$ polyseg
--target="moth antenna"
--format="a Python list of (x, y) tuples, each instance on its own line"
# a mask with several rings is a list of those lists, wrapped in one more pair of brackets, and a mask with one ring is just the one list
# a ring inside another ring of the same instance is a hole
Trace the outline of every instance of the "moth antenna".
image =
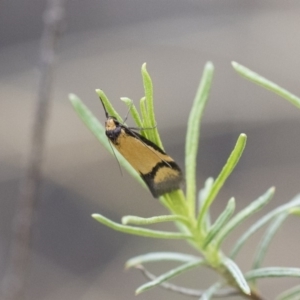
[(108, 139), (110, 147), (111, 147), (113, 153), (115, 158), (117, 161), (121, 175), (122, 177), (123, 175), (123, 174), (121, 166), (119, 161), (114, 150), (114, 149), (111, 144), (111, 141)]
[(108, 112), (107, 111), (105, 106), (104, 105), (103, 101), (101, 97), (99, 97), (102, 104), (103, 108), (104, 109), (106, 118), (110, 117), (109, 116)]
[(146, 130), (152, 130), (156, 128), (158, 126), (156, 125), (153, 127), (127, 127), (128, 129), (133, 130), (137, 130), (141, 131)]
[(132, 101), (129, 107), (125, 117), (123, 121), (123, 126), (125, 124), (126, 120), (127, 120), (131, 109), (133, 105)]

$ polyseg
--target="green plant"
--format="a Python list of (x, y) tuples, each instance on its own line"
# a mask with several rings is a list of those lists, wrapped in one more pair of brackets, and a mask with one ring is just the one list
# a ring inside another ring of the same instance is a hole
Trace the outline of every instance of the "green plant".
[[(216, 179), (208, 178), (197, 198), (196, 183), (196, 162), (200, 133), (201, 118), (208, 98), (214, 71), (212, 63), (207, 63), (189, 116), (186, 139), (185, 162), (186, 192), (179, 190), (161, 196), (159, 200), (168, 210), (171, 214), (146, 218), (134, 216), (126, 216), (122, 218), (122, 224), (114, 222), (99, 214), (91, 215), (99, 222), (115, 230), (131, 234), (147, 237), (165, 239), (181, 239), (186, 241), (199, 252), (199, 257), (181, 253), (159, 252), (149, 253), (130, 259), (126, 264), (126, 268), (135, 267), (141, 270), (150, 281), (136, 289), (137, 294), (159, 285), (171, 290), (202, 299), (210, 299), (216, 296), (223, 297), (234, 295), (241, 295), (249, 299), (264, 299), (257, 288), (257, 280), (261, 278), (280, 277), (300, 277), (300, 269), (280, 267), (261, 267), (261, 263), (265, 255), (271, 240), (279, 227), (289, 214), (300, 214), (300, 195), (271, 211), (254, 223), (235, 243), (230, 254), (226, 255), (222, 250), (222, 245), (227, 236), (247, 218), (265, 206), (273, 197), (275, 189), (272, 187), (242, 210), (233, 216), (235, 205), (235, 199), (231, 197), (225, 209), (214, 222), (210, 221), (210, 208), (222, 187), (240, 159), (246, 144), (246, 135), (241, 133), (225, 165)], [(153, 93), (152, 82), (144, 64), (142, 68), (142, 74), (145, 92), (145, 96), (140, 101), (141, 116), (129, 98), (122, 98), (128, 107), (134, 120), (138, 127), (156, 128), (152, 130), (142, 131), (144, 136), (162, 148), (162, 144), (156, 126), (153, 104)], [(213, 269), (219, 274), (221, 279), (206, 290), (193, 290), (177, 286), (166, 281), (194, 268), (204, 267)], [(270, 224), (257, 248), (252, 269), (244, 274), (233, 260), (251, 235), (263, 226)], [(85, 124), (109, 152), (113, 152), (105, 133), (105, 129), (76, 95), (71, 94), (70, 99), (76, 111)], [(179, 266), (157, 277), (148, 272), (143, 265), (150, 262), (167, 261), (177, 261)], [(161, 222), (174, 222), (178, 230), (174, 232), (168, 232), (148, 229), (141, 226)], [(145, 185), (141, 178), (122, 156), (116, 153), (119, 162), (140, 184)], [(96, 90), (97, 94), (101, 97), (109, 114), (115, 116), (121, 123), (122, 120), (109, 101), (103, 91)], [(282, 295), (277, 299), (296, 299), (300, 294), (300, 285)], [(278, 93), (287, 97), (295, 104), (299, 105), (300, 101), (290, 97), (289, 93), (276, 86)], [(245, 76), (249, 75), (241, 65), (233, 63), (234, 68)], [(253, 80), (262, 84), (261, 77), (250, 72)]]

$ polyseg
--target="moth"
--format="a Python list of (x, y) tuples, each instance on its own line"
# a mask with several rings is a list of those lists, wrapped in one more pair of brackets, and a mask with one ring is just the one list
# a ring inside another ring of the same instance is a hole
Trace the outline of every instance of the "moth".
[(183, 178), (182, 172), (176, 162), (158, 146), (154, 143), (138, 133), (135, 129), (126, 126), (118, 121), (116, 117), (109, 115), (101, 98), (100, 99), (104, 109), (106, 118), (105, 127), (105, 133), (111, 143), (122, 155), (140, 175), (148, 187), (154, 198), (161, 196), (166, 193), (179, 189)]

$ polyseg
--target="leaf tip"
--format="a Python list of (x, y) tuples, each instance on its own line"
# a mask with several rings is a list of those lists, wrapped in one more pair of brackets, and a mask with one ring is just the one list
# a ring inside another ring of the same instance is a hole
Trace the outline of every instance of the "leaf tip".
[(214, 70), (214, 66), (212, 62), (210, 61), (208, 61), (205, 65), (205, 69), (209, 71), (213, 71)]
[(69, 92), (68, 97), (70, 101), (73, 105), (77, 102), (78, 102), (79, 99), (77, 95), (72, 93), (70, 93)]
[(276, 190), (275, 186), (273, 186), (269, 189), (269, 193), (274, 194)]
[(245, 133), (241, 133), (238, 138), (238, 140), (244, 144), (246, 144), (247, 140), (247, 135)]
[(96, 94), (100, 97), (101, 97), (102, 91), (101, 89), (95, 89)]
[(132, 106), (133, 105), (133, 101), (127, 97), (120, 97), (120, 100), (126, 104)]
[(126, 262), (124, 266), (124, 269), (127, 270), (131, 267), (129, 263), (130, 262)]
[(135, 294), (136, 296), (142, 293), (142, 291), (139, 287), (135, 292)]
[(246, 282), (246, 285), (242, 287), (242, 290), (245, 294), (250, 296), (251, 294), (251, 290), (248, 284)]
[(142, 71), (146, 71), (146, 69), (147, 63), (145, 61), (142, 65)]
[(237, 62), (233, 61), (232, 60), (231, 64), (234, 69), (236, 69), (239, 65)]
[(234, 197), (231, 197), (228, 202), (229, 202), (230, 205), (235, 205), (235, 201), (236, 202)]
[(123, 225), (127, 225), (128, 223), (128, 218), (129, 217), (126, 216), (122, 217), (121, 222)]

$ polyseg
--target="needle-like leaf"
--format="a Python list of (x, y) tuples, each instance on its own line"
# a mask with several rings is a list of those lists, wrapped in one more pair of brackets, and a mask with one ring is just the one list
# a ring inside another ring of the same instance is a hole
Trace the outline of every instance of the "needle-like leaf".
[[(105, 129), (102, 125), (87, 107), (83, 103), (76, 95), (70, 93), (69, 98), (76, 112), (81, 119), (87, 127), (94, 135), (106, 149), (108, 151), (114, 156), (114, 153), (107, 137), (105, 133)], [(127, 170), (129, 174), (137, 180), (140, 184), (146, 188), (146, 186), (144, 182), (136, 171), (119, 152), (115, 151), (115, 154), (120, 164)]]
[(287, 100), (298, 108), (300, 108), (300, 98), (291, 93), (285, 89), (276, 84), (260, 75), (245, 67), (241, 65), (236, 62), (232, 62), (232, 65), (235, 70), (241, 75), (245, 77), (251, 81), (275, 93)]
[(206, 200), (201, 203), (203, 203), (198, 217), (198, 228), (203, 230), (203, 225), (205, 221), (205, 218), (206, 214), (215, 198), (229, 176), (230, 175), (237, 164), (244, 150), (246, 143), (247, 138), (245, 134), (241, 134), (238, 139), (236, 145), (221, 172), (215, 181)]
[(112, 221), (109, 219), (99, 214), (92, 214), (92, 217), (98, 221), (99, 222), (117, 231), (125, 232), (125, 233), (142, 236), (147, 237), (155, 238), (168, 239), (187, 239), (192, 238), (187, 234), (179, 233), (175, 232), (171, 232), (152, 230), (143, 228), (124, 225), (122, 225)]
[(234, 261), (226, 257), (225, 257), (222, 262), (223, 266), (228, 270), (237, 285), (245, 294), (249, 295), (251, 294), (251, 290), (247, 283), (245, 278), (243, 274), (237, 265)]
[(298, 206), (300, 206), (300, 194), (293, 199), (291, 201), (276, 208), (261, 218), (250, 227), (239, 239), (234, 246), (230, 254), (230, 257), (233, 258), (237, 255), (241, 248), (249, 238), (250, 236), (256, 232), (256, 231), (282, 212), (292, 209)]
[(186, 138), (185, 155), (186, 179), (186, 198), (191, 217), (195, 215), (196, 197), (196, 162), (198, 150), (199, 141), (200, 133), (200, 126), (203, 112), (207, 102), (213, 76), (214, 68), (212, 63), (208, 62), (205, 66), (199, 87), (195, 97), (188, 121), (188, 125)]
[[(274, 236), (282, 224), (286, 219), (288, 215), (288, 212), (283, 212), (275, 218), (274, 219), (274, 220), (266, 231), (260, 243), (257, 248), (255, 256), (254, 256), (252, 269), (255, 269), (260, 268), (262, 262), (266, 254), (268, 248)], [(252, 284), (255, 285), (255, 279)]]
[(152, 262), (171, 261), (187, 263), (190, 262), (196, 262), (200, 260), (197, 256), (180, 253), (172, 252), (151, 252), (153, 253), (149, 253), (137, 256), (130, 259), (126, 262), (126, 268), (128, 268), (147, 263)]
[(295, 268), (275, 267), (265, 267), (267, 268), (263, 268), (252, 270), (250, 271), (245, 274), (245, 279), (250, 280), (261, 278), (274, 278), (279, 277), (277, 278), (284, 277), (293, 277), (300, 278), (300, 268)]
[(232, 198), (228, 201), (228, 203), (225, 209), (220, 215), (210, 229), (203, 243), (203, 248), (205, 249), (208, 245), (214, 238), (222, 229), (228, 221), (234, 212), (235, 208), (235, 200), (236, 199)]
[(264, 194), (258, 198), (258, 199), (251, 203), (245, 208), (232, 218), (224, 227), (215, 239), (215, 241), (214, 241), (218, 248), (220, 247), (223, 240), (227, 237), (229, 233), (248, 217), (256, 212), (266, 205), (272, 198), (274, 194), (275, 190), (276, 189), (272, 187)]
[(223, 284), (218, 282), (214, 284), (205, 291), (203, 293), (200, 299), (201, 300), (208, 300), (212, 299), (212, 298), (218, 291), (222, 286), (222, 285)]
[(204, 260), (199, 260), (195, 262), (189, 262), (171, 270), (159, 276), (154, 280), (147, 283), (141, 286), (136, 290), (136, 294), (139, 294), (148, 290), (154, 287), (163, 283), (164, 282), (189, 270), (197, 267), (204, 264)]
[(178, 221), (183, 223), (189, 225), (189, 221), (186, 217), (179, 215), (167, 215), (163, 216), (157, 216), (148, 218), (144, 218), (135, 216), (126, 216), (122, 217), (122, 224), (127, 225), (127, 224), (142, 225), (147, 225), (159, 223), (163, 222)]
[[(127, 105), (130, 110), (131, 115), (133, 119), (138, 127), (139, 128), (143, 128), (143, 126), (142, 121), (135, 105), (134, 105), (132, 100), (126, 97), (121, 97), (121, 101), (122, 101)], [(141, 131), (141, 134), (143, 134), (143, 131)]]
[(279, 295), (276, 299), (277, 300), (296, 300), (300, 299), (300, 285), (299, 285), (285, 291)]

